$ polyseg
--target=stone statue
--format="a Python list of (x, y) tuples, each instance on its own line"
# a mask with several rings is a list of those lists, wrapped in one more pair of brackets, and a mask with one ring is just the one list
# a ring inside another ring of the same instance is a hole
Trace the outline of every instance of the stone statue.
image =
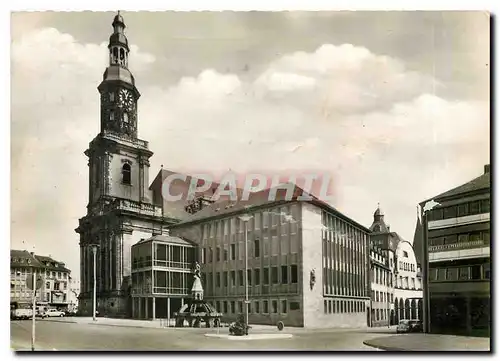
[(200, 271), (200, 264), (197, 262), (195, 262), (194, 278), (195, 277), (201, 278)]

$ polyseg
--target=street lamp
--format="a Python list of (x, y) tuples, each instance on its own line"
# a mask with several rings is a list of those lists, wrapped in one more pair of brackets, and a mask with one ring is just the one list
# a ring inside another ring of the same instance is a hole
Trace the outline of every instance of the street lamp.
[(252, 220), (253, 216), (246, 214), (239, 216), (239, 219), (244, 222), (245, 242), (245, 277), (244, 275), (245, 283), (244, 282), (245, 290), (245, 325), (247, 326), (245, 330), (245, 334), (248, 334), (248, 306), (249, 302), (248, 297), (248, 240), (247, 223), (251, 218)]
[[(245, 278), (244, 276), (245, 281), (244, 285), (245, 289), (245, 322), (247, 326), (248, 324), (249, 303), (248, 294), (248, 237), (247, 222), (251, 220), (254, 217), (248, 214), (244, 214), (240, 216), (239, 215), (239, 219), (244, 222), (245, 242)], [(291, 215), (284, 212), (267, 212), (270, 214), (275, 214), (283, 217), (288, 222), (290, 222), (294, 219)], [(245, 333), (248, 334), (248, 328)]]
[(441, 205), (433, 200), (431, 200), (426, 202), (422, 209), (422, 220), (423, 230), (422, 234), (423, 240), (422, 244), (423, 248), (422, 282), (423, 288), (423, 319), (424, 333), (430, 333), (430, 310), (429, 287), (429, 266), (428, 243), (428, 227), (427, 212), (431, 210), (435, 207)]
[(34, 264), (30, 267), (32, 272), (32, 279), (27, 278), (26, 283), (27, 287), (32, 290), (32, 322), (31, 345), (31, 350), (34, 351), (35, 349), (35, 332), (36, 326), (35, 328), (36, 322), (35, 324), (36, 316), (36, 290), (41, 288), (43, 280), (40, 275), (37, 281), (36, 274), (36, 269)]
[(96, 258), (97, 248), (100, 246), (97, 244), (91, 244), (90, 247), (92, 248), (93, 256), (93, 312), (92, 317), (93, 315), (93, 321), (96, 321), (96, 271)]

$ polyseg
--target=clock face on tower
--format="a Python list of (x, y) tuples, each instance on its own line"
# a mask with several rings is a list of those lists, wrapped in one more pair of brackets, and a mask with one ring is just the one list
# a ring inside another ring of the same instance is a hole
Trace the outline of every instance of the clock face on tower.
[(126, 89), (121, 89), (119, 93), (119, 106), (124, 108), (128, 111), (132, 111), (134, 107), (134, 99), (131, 93), (131, 92)]

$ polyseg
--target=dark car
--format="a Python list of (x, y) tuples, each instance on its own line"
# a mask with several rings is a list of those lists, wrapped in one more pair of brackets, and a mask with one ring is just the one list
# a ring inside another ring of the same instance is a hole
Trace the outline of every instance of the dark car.
[(418, 320), (410, 320), (411, 330), (411, 332), (423, 332), (423, 325), (422, 321)]
[(403, 333), (422, 332), (423, 330), (423, 325), (421, 321), (419, 320), (401, 320), (397, 327), (396, 332), (399, 333)]

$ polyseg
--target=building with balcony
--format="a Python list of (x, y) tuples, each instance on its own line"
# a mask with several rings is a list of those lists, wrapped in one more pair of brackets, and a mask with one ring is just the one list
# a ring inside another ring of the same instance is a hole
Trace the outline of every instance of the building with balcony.
[[(205, 294), (204, 299), (211, 304), (229, 320), (235, 320), (237, 315), (244, 312), (245, 300), (245, 277), (248, 281), (250, 323), (275, 325), (280, 320), (286, 325), (308, 327), (366, 327), (369, 313), (369, 230), (327, 204), (315, 199), (311, 201), (297, 201), (297, 195), (290, 201), (284, 200), (284, 195), (279, 190), (275, 201), (268, 201), (266, 197), (255, 196), (259, 200), (245, 203), (225, 201), (211, 204), (196, 213), (189, 219), (171, 227), (171, 233), (194, 241), (199, 249), (199, 257)], [(247, 258), (248, 268), (245, 276), (245, 262)], [(251, 217), (246, 222), (242, 215)]]
[(28, 286), (27, 281), (32, 275), (33, 269), (36, 273), (36, 279), (39, 279), (42, 285), (37, 291), (36, 298), (37, 303), (64, 310), (68, 309), (68, 296), (69, 288), (70, 270), (66, 268), (63, 262), (57, 261), (50, 257), (37, 255), (31, 252), (23, 250), (11, 250), (11, 302), (32, 303), (33, 292)]
[(390, 231), (390, 226), (386, 224), (382, 210), (378, 207), (374, 213), (374, 219), (370, 228), (371, 232), (370, 239), (371, 283), (371, 326), (397, 325), (401, 319), (422, 319), (423, 295), (421, 272), (412, 244), (404, 239), (398, 233)]
[(167, 235), (158, 235), (140, 241), (132, 246), (132, 317), (138, 319), (153, 319), (158, 318), (171, 319), (174, 312), (178, 312), (187, 297), (191, 294), (192, 280), (192, 268), (196, 258), (196, 245), (189, 241), (181, 238)]
[[(430, 332), (460, 334), (490, 333), (490, 278), (491, 274), (490, 247), (490, 167), (486, 164), (484, 174), (464, 184), (432, 198), (438, 204), (426, 213), (427, 223), (428, 288), (430, 313), (429, 326)], [(428, 201), (419, 204), (423, 207)]]

